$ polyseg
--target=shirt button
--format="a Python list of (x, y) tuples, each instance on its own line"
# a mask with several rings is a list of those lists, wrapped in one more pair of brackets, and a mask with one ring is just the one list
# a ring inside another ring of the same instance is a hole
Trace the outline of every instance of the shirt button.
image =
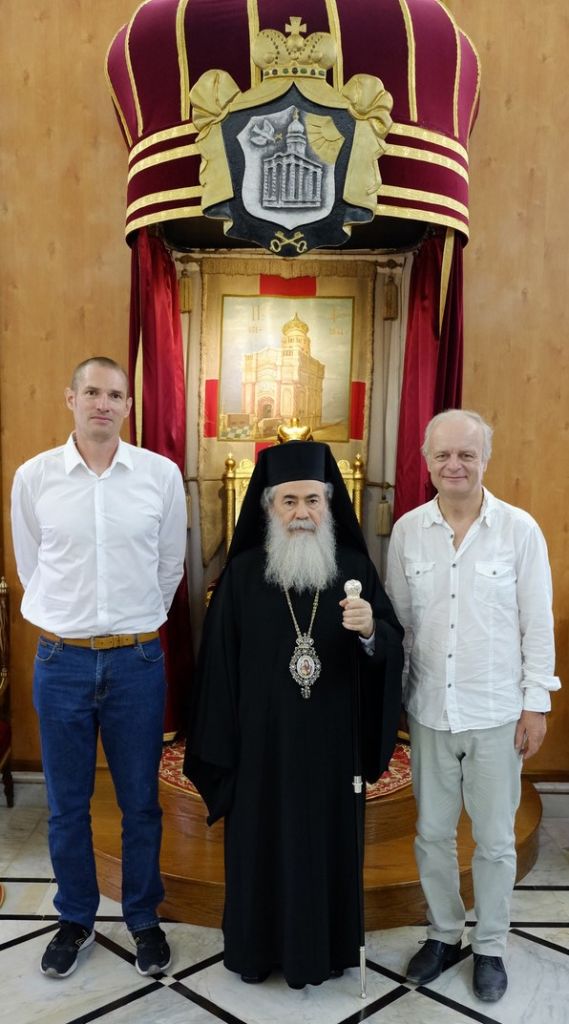
[(452, 658), (452, 654), (450, 652), (447, 656), (449, 659)]
[(450, 684), (447, 684), (447, 688), (451, 688), (452, 684), (448, 683)]
[(450, 628), (453, 629), (455, 628), (455, 624), (454, 623), (450, 625)]
[(456, 563), (452, 563), (452, 566), (450, 567), (454, 568), (456, 567)]
[(495, 569), (494, 571), (493, 569), (492, 575), (496, 575), (497, 574)]
[(455, 599), (453, 598), (455, 598), (455, 594), (451, 594), (451, 598)]

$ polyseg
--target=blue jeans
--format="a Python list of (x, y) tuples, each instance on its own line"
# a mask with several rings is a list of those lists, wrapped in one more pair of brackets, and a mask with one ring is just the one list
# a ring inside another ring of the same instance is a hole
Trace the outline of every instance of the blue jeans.
[(164, 895), (159, 869), (162, 814), (158, 799), (158, 771), (162, 748), (165, 684), (162, 650), (158, 639), (134, 646), (102, 651), (76, 647), (40, 638), (35, 661), (34, 682), (34, 705), (39, 718), (43, 764), (49, 807), (49, 848), (58, 889), (54, 902), (61, 919), (75, 922), (92, 929), (99, 902), (91, 828), (90, 802), (94, 788), (97, 742), (99, 730), (122, 814), (122, 905), (125, 922), (131, 931), (158, 924), (156, 909)]

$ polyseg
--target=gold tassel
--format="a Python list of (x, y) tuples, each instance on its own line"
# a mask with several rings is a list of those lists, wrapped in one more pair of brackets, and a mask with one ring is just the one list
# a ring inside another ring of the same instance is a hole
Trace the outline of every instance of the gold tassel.
[(192, 527), (192, 502), (191, 495), (189, 489), (189, 482), (187, 479), (185, 482), (186, 514), (187, 514), (187, 528), (189, 531)]
[(178, 282), (179, 288), (180, 313), (190, 313), (192, 309), (192, 284), (190, 276), (187, 271), (183, 270)]
[(377, 536), (389, 536), (392, 529), (392, 512), (391, 505), (387, 498), (383, 495), (377, 506), (377, 523), (376, 532)]
[(455, 243), (455, 231), (451, 228), (447, 228), (446, 230), (441, 271), (439, 312), (439, 339), (442, 332), (443, 319), (445, 311)]
[(398, 287), (391, 273), (384, 285), (383, 302), (383, 320), (397, 320), (399, 315), (399, 302)]

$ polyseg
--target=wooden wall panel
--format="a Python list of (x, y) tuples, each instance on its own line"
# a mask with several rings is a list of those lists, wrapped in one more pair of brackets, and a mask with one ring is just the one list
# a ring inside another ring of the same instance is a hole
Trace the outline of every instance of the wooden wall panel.
[(464, 406), (478, 409), (495, 427), (494, 453), (485, 479), (490, 489), (500, 497), (529, 511), (542, 526), (548, 543), (553, 574), (558, 671), (566, 688), (554, 696), (548, 737), (540, 753), (526, 765), (528, 772), (569, 773), (569, 406), (569, 204), (567, 200), (567, 169), (569, 165), (569, 106), (566, 90), (566, 56), (569, 45), (569, 12), (564, 0), (550, 0), (537, 5), (527, 0), (514, 5), (453, 0), (448, 5), (477, 46), (482, 60), (481, 110), (471, 143), (471, 240), (465, 252), (465, 329)]
[[(114, 119), (102, 69), (105, 52), (114, 33), (136, 8), (133, 0), (28, 0), (5, 5), (3, 20), (4, 55), (0, 70), (3, 192), (1, 204), (2, 246), (0, 257), (2, 474), (4, 563), (12, 592), (14, 752), (18, 767), (39, 765), (39, 747), (30, 691), (36, 632), (18, 614), (20, 594), (11, 551), (7, 507), (12, 476), (18, 464), (38, 451), (64, 440), (71, 425), (61, 397), (73, 364), (98, 351), (124, 361), (127, 353), (129, 274), (129, 253), (123, 239), (126, 151)], [(569, 681), (569, 489), (568, 208), (565, 183), (569, 156), (569, 110), (564, 81), (569, 38), (569, 16), (564, 0), (521, 1), (515, 5), (449, 0), (448, 4), (481, 53), (483, 68), (481, 111), (471, 146), (471, 241), (465, 253), (465, 403), (480, 410), (496, 427), (495, 452), (486, 480), (499, 496), (528, 509), (543, 524), (553, 565), (560, 675)], [(547, 744), (532, 764), (540, 773), (568, 771), (569, 689), (555, 698)]]
[(18, 464), (41, 450), (64, 441), (70, 431), (70, 418), (62, 399), (73, 365), (96, 352), (124, 361), (127, 357), (130, 256), (123, 235), (127, 153), (115, 120), (103, 73), (104, 56), (114, 32), (127, 20), (135, 6), (132, 0), (28, 0), (3, 5), (3, 51), (0, 74), (2, 154), (0, 219), (2, 235), (0, 262), (2, 471), (4, 563), (12, 594), (12, 668), (13, 754), (17, 768), (39, 765), (39, 746), (31, 696), (32, 668), (37, 632), (18, 615), (21, 591), (14, 567), (9, 528), (8, 507), (12, 476)]

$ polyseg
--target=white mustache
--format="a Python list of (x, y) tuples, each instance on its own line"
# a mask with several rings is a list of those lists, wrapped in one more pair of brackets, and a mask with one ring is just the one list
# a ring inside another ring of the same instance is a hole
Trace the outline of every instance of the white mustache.
[(293, 520), (287, 527), (288, 531), (304, 530), (312, 532), (315, 532), (316, 528), (315, 524), (309, 520)]

